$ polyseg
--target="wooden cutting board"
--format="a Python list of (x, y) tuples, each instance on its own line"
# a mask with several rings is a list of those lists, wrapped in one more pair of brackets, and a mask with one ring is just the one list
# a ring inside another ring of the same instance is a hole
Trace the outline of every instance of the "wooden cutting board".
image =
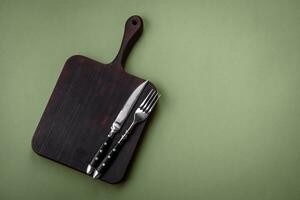
[[(108, 64), (104, 64), (80, 55), (76, 55), (69, 58), (66, 62), (60, 75), (53, 92), (43, 114), (32, 139), (32, 148), (38, 154), (44, 157), (48, 158), (84, 173), (88, 164), (91, 160), (108, 133), (111, 125), (129, 96), (144, 80), (135, 76), (126, 73), (123, 68), (127, 57), (132, 47), (141, 34), (143, 29), (143, 24), (142, 19), (138, 16), (132, 16), (126, 22), (124, 34), (120, 50), (114, 61)], [(111, 183), (116, 183), (121, 181), (124, 177), (133, 156), (147, 120), (135, 128), (132, 134), (111, 166), (106, 173), (101, 179), (106, 182)], [(150, 89), (155, 88), (153, 84), (148, 83), (124, 124), (121, 130), (115, 137), (112, 145), (114, 145), (121, 135), (126, 130), (133, 119), (133, 114), (135, 110), (145, 97)]]

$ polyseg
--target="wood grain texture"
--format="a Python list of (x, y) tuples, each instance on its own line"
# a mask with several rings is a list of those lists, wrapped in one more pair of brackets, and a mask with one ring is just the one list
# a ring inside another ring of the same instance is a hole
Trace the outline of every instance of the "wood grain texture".
[[(65, 64), (32, 139), (32, 148), (38, 154), (85, 173), (87, 165), (91, 160), (108, 133), (111, 125), (129, 96), (139, 84), (141, 84), (144, 80), (129, 74), (125, 72), (123, 68), (127, 57), (131, 49), (136, 41), (142, 33), (143, 25), (142, 19), (137, 16), (132, 16), (127, 20), (121, 47), (118, 54), (114, 60), (108, 64), (104, 64), (80, 55), (76, 55), (69, 58)], [(147, 120), (135, 128), (131, 136), (107, 172), (101, 179), (109, 183), (115, 183), (119, 182), (123, 179), (129, 164), (133, 156)], [(148, 83), (120, 131), (115, 135), (113, 146), (133, 120), (133, 114), (135, 110), (145, 97), (150, 89), (155, 88), (153, 84)]]

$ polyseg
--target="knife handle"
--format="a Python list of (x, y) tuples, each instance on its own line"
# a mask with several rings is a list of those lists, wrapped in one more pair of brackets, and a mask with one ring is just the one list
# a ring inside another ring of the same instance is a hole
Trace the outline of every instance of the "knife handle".
[(98, 178), (102, 176), (106, 171), (112, 163), (117, 156), (120, 151), (122, 147), (126, 142), (129, 135), (129, 134), (135, 125), (136, 123), (133, 122), (130, 126), (115, 145), (113, 147), (100, 164), (97, 168), (93, 175), (93, 178)]
[(101, 161), (104, 157), (105, 156), (107, 151), (108, 151), (109, 147), (111, 144), (113, 140), (113, 137), (109, 135), (110, 136), (107, 136), (105, 140), (101, 145), (99, 149), (94, 156), (92, 160), (88, 166), (87, 172), (85, 173), (89, 174), (93, 173), (93, 170), (99, 165)]

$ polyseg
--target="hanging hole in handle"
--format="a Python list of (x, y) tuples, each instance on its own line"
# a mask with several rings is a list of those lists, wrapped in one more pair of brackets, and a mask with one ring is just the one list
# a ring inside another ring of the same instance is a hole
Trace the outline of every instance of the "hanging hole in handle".
[(136, 20), (132, 20), (132, 24), (135, 25), (137, 25), (137, 21)]

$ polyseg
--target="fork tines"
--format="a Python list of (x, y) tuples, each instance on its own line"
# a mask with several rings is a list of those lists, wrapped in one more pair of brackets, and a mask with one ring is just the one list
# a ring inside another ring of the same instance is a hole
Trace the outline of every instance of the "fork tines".
[(159, 93), (156, 90), (152, 89), (151, 89), (149, 93), (140, 106), (140, 110), (141, 108), (144, 112), (149, 113), (150, 113), (160, 97)]

